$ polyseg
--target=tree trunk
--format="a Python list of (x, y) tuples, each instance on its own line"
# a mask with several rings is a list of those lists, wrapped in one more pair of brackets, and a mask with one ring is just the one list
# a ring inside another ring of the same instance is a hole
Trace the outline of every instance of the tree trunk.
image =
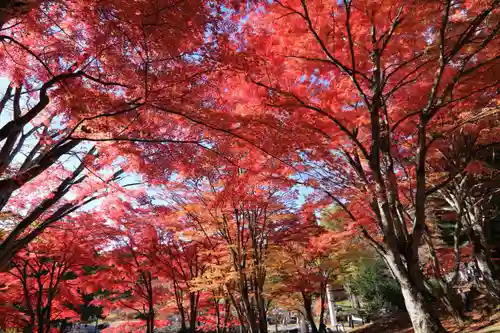
[(222, 333), (226, 333), (227, 331), (227, 324), (230, 318), (230, 304), (229, 300), (226, 299), (225, 301), (224, 310), (225, 311), (223, 319), (223, 326)]
[(404, 266), (399, 256), (398, 256), (388, 251), (384, 257), (400, 286), (404, 299), (406, 308), (411, 320), (415, 333), (441, 333), (446, 332), (439, 320), (437, 316), (433, 313), (432, 308), (421, 289), (416, 286), (419, 284), (412, 280), (408, 271)]
[(29, 325), (23, 328), (23, 333), (33, 333), (34, 325), (35, 324), (31, 323)]
[[(458, 223), (454, 234), (455, 269), (454, 278), (448, 283), (441, 273), (442, 269), (432, 240), (430, 236), (426, 235), (425, 239), (432, 259), (434, 274), (438, 282), (438, 286), (434, 288), (428, 284), (427, 289), (440, 301), (457, 323), (459, 326), (463, 326), (466, 316), (464, 312), (464, 304), (459, 297), (453, 290), (452, 285), (457, 281), (460, 261), (458, 238), (460, 233), (460, 223)], [(423, 280), (426, 278), (421, 273), (421, 279)]]
[[(37, 298), (37, 332), (40, 333), (44, 333), (45, 324), (44, 321), (44, 312), (42, 300), (42, 294), (43, 290), (42, 287), (39, 287)], [(40, 278), (38, 278), (39, 286), (41, 285)]]
[(495, 279), (493, 266), (490, 261), (484, 253), (480, 253), (475, 256), (477, 267), (480, 272), (483, 279), (483, 283), (489, 295), (496, 303), (500, 303), (500, 282), (496, 279)]
[(181, 317), (181, 332), (183, 333), (187, 333), (187, 327), (186, 322), (182, 319), (182, 315)]
[(198, 297), (199, 297), (197, 292), (190, 292), (189, 297), (190, 308), (189, 319), (189, 332), (192, 333), (196, 331), (197, 307), (198, 299)]
[(309, 323), (310, 323), (311, 327), (311, 332), (314, 333), (318, 333), (318, 329), (314, 321), (314, 317), (312, 311), (312, 298), (311, 294), (306, 292), (302, 292), (303, 302), (306, 318)]
[(494, 300), (495, 303), (500, 303), (500, 283), (495, 275), (495, 269), (490, 256), (488, 245), (483, 243), (487, 242), (484, 238), (484, 230), (479, 225), (475, 225), (469, 236), (472, 244), (472, 249), (477, 268), (480, 273), (483, 280), (482, 283), (487, 291), (490, 298)]
[(174, 280), (175, 290), (175, 294), (177, 306), (181, 319), (181, 332), (183, 333), (187, 333), (188, 331), (186, 323), (186, 315), (182, 300), (183, 296), (182, 297), (182, 292), (175, 282)]
[(259, 291), (256, 301), (258, 305), (259, 328), (260, 332), (258, 333), (267, 333), (268, 331), (267, 316), (267, 311), (264, 297), (261, 291)]
[(324, 321), (325, 313), (326, 293), (325, 295), (326, 288), (322, 283), (322, 291), (320, 294), (320, 299), (321, 305), (319, 321), (319, 325), (318, 329), (320, 333), (322, 333), (326, 332), (326, 326)]
[(221, 333), (221, 314), (219, 310), (219, 305), (218, 301), (214, 296), (213, 304), (214, 302), (214, 307), (216, 319), (216, 333)]
[(37, 329), (38, 333), (45, 333), (44, 330), (45, 326), (44, 328), (44, 323), (43, 319), (39, 319), (38, 322), (38, 327)]
[(60, 327), (59, 332), (61, 333), (65, 333), (65, 331), (68, 326), (67, 322), (66, 321), (62, 321), (60, 324)]
[(442, 302), (459, 326), (463, 326), (467, 317), (464, 312), (465, 308), (465, 305), (459, 297), (453, 290), (451, 286), (444, 281), (439, 281), (440, 285), (440, 289), (443, 293)]
[[(241, 287), (240, 287), (243, 292), (241, 295), (241, 299), (243, 306), (243, 314), (246, 320), (245, 320), (248, 326), (248, 331), (251, 333), (259, 333), (259, 326), (256, 314), (254, 311), (254, 308), (251, 303), (246, 282), (243, 282), (244, 277), (240, 277), (241, 283)], [(266, 325), (267, 327), (267, 322)]]
[(411, 319), (415, 333), (440, 333), (445, 331), (439, 321), (433, 317), (427, 306), (424, 296), (414, 287), (408, 284), (404, 285), (401, 285), (402, 292), (404, 297), (406, 307)]
[(146, 333), (154, 333), (154, 320), (155, 318), (154, 309), (149, 309), (147, 314), (146, 315)]
[(154, 325), (155, 315), (153, 293), (152, 281), (152, 277), (150, 272), (146, 272), (148, 273), (143, 275), (143, 276), (145, 280), (147, 285), (146, 285), (148, 293), (148, 303), (147, 324), (147, 329), (146, 333), (154, 333)]

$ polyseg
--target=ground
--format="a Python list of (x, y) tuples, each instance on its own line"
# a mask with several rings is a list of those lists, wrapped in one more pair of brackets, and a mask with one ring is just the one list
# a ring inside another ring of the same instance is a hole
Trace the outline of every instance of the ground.
[[(467, 314), (471, 317), (471, 321), (463, 327), (458, 327), (454, 321), (447, 319), (443, 321), (443, 324), (450, 333), (467, 333), (471, 332), (482, 333), (489, 333), (496, 332), (500, 333), (500, 309), (497, 309), (497, 311), (490, 315), (482, 311), (475, 311)], [(353, 333), (378, 333), (382, 332), (401, 333), (408, 333), (413, 332), (408, 316), (403, 313), (395, 315), (390, 319), (385, 318), (366, 325), (361, 326), (349, 331)]]

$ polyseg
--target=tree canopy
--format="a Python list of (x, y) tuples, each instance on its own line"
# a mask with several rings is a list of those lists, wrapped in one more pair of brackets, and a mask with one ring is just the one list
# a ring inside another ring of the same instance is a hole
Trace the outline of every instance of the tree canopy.
[[(400, 292), (416, 333), (445, 333), (437, 307), (463, 325), (468, 316), (457, 289), (465, 286), (465, 273), (491, 304), (500, 304), (500, 271), (498, 266), (500, 121), (498, 111), (500, 2), (496, 0), (444, 0), (422, 1), (380, 0), (286, 0), (258, 1), (140, 0), (28, 1), (10, 0), (0, 3), (0, 57), (3, 94), (0, 103), (0, 327), (41, 333), (50, 332), (57, 322), (78, 320), (82, 304), (103, 308), (103, 314), (124, 309), (139, 319), (119, 329), (153, 332), (156, 327), (175, 324), (172, 316), (177, 316), (180, 332), (225, 331), (236, 324), (246, 333), (266, 333), (272, 307), (294, 309), (310, 323), (313, 333), (326, 331), (327, 287), (342, 282), (344, 265), (369, 248), (380, 259), (362, 271), (368, 277), (385, 263), (389, 289)], [(364, 281), (353, 281), (344, 288), (361, 293)]]

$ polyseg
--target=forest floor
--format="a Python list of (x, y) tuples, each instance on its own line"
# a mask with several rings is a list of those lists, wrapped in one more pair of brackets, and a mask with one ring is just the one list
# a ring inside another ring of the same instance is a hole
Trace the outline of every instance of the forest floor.
[[(500, 311), (489, 313), (480, 309), (466, 314), (472, 319), (463, 327), (459, 327), (452, 319), (444, 319), (443, 324), (449, 333), (467, 333), (471, 332), (482, 333), (491, 333), (496, 332), (500, 333)], [(409, 333), (413, 332), (409, 318), (406, 313), (398, 313), (389, 318), (380, 319), (368, 324), (361, 326), (349, 331), (351, 333), (379, 333), (383, 332), (400, 333)]]

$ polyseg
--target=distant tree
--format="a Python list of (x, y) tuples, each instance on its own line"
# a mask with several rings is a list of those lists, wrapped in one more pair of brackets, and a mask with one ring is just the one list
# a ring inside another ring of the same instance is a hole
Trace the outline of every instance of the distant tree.
[(7, 294), (1, 293), (2, 303), (6, 304), (7, 309), (1, 316), (10, 316), (10, 325), (21, 328), (26, 332), (49, 333), (51, 329), (53, 321), (68, 318), (79, 318), (78, 314), (66, 305), (78, 306), (79, 299), (76, 295), (79, 286), (84, 285), (88, 277), (82, 267), (91, 264), (95, 257), (96, 244), (92, 242), (89, 232), (72, 226), (60, 223), (57, 229), (52, 229), (50, 233), (45, 234), (16, 255), (12, 262), (13, 268), (8, 272), (2, 273), (2, 277), (7, 283)]
[(371, 260), (363, 260), (353, 261), (349, 277), (349, 287), (360, 299), (362, 306), (362, 310), (366, 316), (370, 319), (376, 318), (385, 312), (395, 310), (405, 310), (404, 300), (399, 286), (381, 259), (375, 258)]

